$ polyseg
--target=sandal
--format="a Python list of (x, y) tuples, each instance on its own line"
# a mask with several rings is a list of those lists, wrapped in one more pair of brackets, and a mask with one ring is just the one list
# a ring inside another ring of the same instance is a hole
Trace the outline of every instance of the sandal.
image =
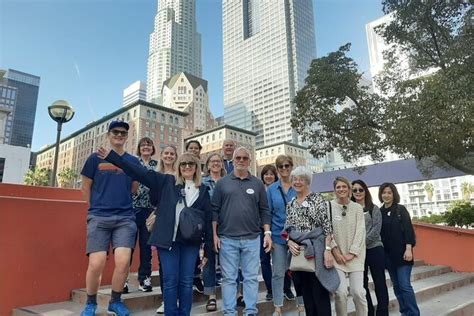
[(206, 306), (206, 310), (209, 312), (215, 311), (217, 310), (217, 306), (216, 299), (213, 298), (208, 300)]

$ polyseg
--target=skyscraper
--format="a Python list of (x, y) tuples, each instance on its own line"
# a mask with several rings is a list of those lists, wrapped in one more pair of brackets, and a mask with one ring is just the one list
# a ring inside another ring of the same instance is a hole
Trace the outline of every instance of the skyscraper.
[(298, 142), (297, 136), (290, 126), (291, 112), (294, 107), (292, 101), (298, 90), (302, 87), (312, 60), (315, 56), (315, 40), (313, 6), (311, 0), (280, 0), (276, 1), (264, 0), (223, 0), (224, 101), (224, 117), (225, 123), (257, 132), (257, 147), (284, 141)]
[(6, 125), (4, 129), (5, 137), (3, 142), (15, 146), (30, 147), (32, 142), (33, 130), (34, 126), (38, 94), (39, 89), (40, 77), (14, 70), (8, 69), (4, 75), (3, 80), (0, 84), (3, 86), (0, 97), (0, 103), (4, 109), (10, 111), (6, 119)]
[(149, 39), (149, 52), (147, 76), (147, 100), (156, 103), (161, 103), (161, 95), (162, 85), (165, 80), (180, 72), (186, 72), (197, 77), (202, 77), (201, 52), (201, 36), (197, 31), (196, 25), (195, 0), (158, 0), (158, 6), (157, 13), (155, 17), (154, 30)]
[(144, 82), (140, 81), (135, 81), (135, 82), (131, 84), (126, 88), (123, 91), (123, 106), (127, 106), (139, 100), (147, 101), (146, 100), (146, 86)]

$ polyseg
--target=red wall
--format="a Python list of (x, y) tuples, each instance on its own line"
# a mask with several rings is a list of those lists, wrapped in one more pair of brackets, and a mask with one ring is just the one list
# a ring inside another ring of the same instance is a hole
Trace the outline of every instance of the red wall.
[[(20, 185), (0, 184), (0, 315), (9, 315), (13, 308), (69, 300), (72, 289), (85, 288), (85, 275), (88, 261), (85, 252), (87, 207), (79, 190), (24, 186)], [(102, 284), (110, 284), (114, 264), (109, 262), (103, 274)], [(135, 257), (133, 271), (136, 271), (137, 258)]]
[(462, 229), (429, 224), (416, 222), (414, 225), (416, 234), (417, 242), (414, 252), (415, 258), (424, 260), (427, 264), (434, 265), (446, 265), (452, 267), (453, 271), (466, 272), (474, 272), (474, 230)]

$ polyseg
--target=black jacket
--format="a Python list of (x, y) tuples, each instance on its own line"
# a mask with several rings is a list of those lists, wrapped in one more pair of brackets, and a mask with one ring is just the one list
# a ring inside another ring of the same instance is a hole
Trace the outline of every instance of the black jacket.
[[(121, 168), (126, 174), (131, 176), (138, 181), (149, 188), (150, 198), (153, 204), (158, 206), (156, 221), (148, 242), (149, 244), (162, 248), (171, 249), (176, 217), (175, 213), (177, 203), (182, 200), (181, 191), (185, 186), (175, 184), (176, 180), (174, 176), (157, 172), (138, 165), (131, 164), (124, 160), (116, 152), (111, 151), (106, 160)], [(205, 253), (208, 254), (211, 249), (213, 241), (212, 232), (212, 211), (210, 203), (210, 199), (207, 186), (201, 185), (199, 189), (199, 195), (195, 202), (190, 207), (203, 210), (205, 215), (204, 222), (206, 223), (204, 239), (205, 243)], [(180, 241), (179, 231), (176, 237), (176, 241)], [(196, 246), (200, 245), (197, 242)]]
[(381, 236), (384, 247), (385, 253), (390, 259), (395, 266), (408, 265), (413, 265), (414, 260), (410, 261), (405, 261), (403, 257), (407, 244), (411, 244), (413, 249), (416, 243), (415, 234), (411, 221), (409, 213), (403, 205), (398, 204), (394, 204), (389, 208), (381, 207), (380, 210), (382, 214), (382, 223)]

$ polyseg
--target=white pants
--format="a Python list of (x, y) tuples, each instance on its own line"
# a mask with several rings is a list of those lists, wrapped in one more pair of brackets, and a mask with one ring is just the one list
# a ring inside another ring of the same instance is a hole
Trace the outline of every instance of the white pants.
[(368, 315), (368, 307), (366, 299), (366, 294), (365, 290), (363, 286), (363, 271), (346, 273), (336, 268), (340, 279), (340, 284), (338, 288), (335, 293), (335, 300), (336, 316), (347, 316), (347, 303), (348, 291), (347, 276), (349, 276), (349, 280), (350, 294), (352, 295), (356, 310), (356, 316), (364, 316)]

